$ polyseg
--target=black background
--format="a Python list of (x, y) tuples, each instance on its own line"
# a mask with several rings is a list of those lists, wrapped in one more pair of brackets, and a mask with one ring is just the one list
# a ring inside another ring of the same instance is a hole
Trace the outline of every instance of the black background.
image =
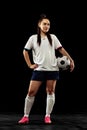
[[(0, 94), (0, 112), (10, 112), (23, 113), (24, 102), (26, 94), (27, 94), (28, 86), (30, 79), (32, 71), (28, 68), (24, 60), (22, 52), (24, 46), (28, 39), (30, 35), (36, 33), (37, 20), (38, 20), (40, 14), (42, 13), (46, 13), (49, 17), (51, 21), (51, 27), (50, 31), (58, 36), (58, 37), (60, 41), (64, 47), (69, 53), (74, 60), (75, 62), (75, 69), (72, 73), (68, 72), (61, 72), (60, 75), (60, 79), (57, 84), (56, 91), (56, 102), (53, 113), (71, 113), (87, 111), (87, 102), (86, 86), (87, 88), (86, 81), (86, 12), (85, 3), (76, 2), (72, 1), (68, 2), (67, 3), (62, 1), (60, 2), (55, 3), (55, 1), (50, 3), (50, 2), (43, 1), (39, 2), (31, 1), (33, 3), (25, 2), (15, 2), (11, 1), (13, 2), (7, 2), (1, 3), (1, 11), (0, 26), (1, 37), (0, 42), (1, 42), (0, 46), (1, 50), (0, 51), (1, 69), (0, 73), (1, 77)], [(36, 97), (36, 100), (33, 109), (32, 108), (32, 113), (44, 113), (45, 111), (45, 84), (43, 84), (38, 93)]]

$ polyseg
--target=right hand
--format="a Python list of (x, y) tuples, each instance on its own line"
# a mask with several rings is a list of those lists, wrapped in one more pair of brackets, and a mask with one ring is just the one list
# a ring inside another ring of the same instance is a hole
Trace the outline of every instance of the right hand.
[(32, 64), (28, 67), (31, 69), (34, 69), (38, 67), (38, 64)]

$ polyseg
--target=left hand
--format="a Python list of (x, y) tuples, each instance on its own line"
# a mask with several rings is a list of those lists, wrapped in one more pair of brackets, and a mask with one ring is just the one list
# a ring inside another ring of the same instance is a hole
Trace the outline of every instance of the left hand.
[(70, 60), (70, 72), (72, 72), (74, 70), (75, 66), (73, 59), (71, 62)]

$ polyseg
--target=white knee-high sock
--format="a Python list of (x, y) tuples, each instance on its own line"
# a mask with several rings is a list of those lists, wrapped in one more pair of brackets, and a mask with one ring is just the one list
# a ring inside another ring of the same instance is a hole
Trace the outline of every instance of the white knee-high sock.
[(53, 107), (55, 103), (55, 94), (53, 93), (54, 94), (49, 95), (51, 94), (47, 94), (46, 109), (46, 115), (50, 116), (51, 113), (53, 109)]
[(28, 117), (30, 113), (32, 106), (34, 102), (35, 97), (33, 97), (35, 96), (31, 97), (27, 95), (25, 99), (24, 110), (24, 116), (27, 116)]

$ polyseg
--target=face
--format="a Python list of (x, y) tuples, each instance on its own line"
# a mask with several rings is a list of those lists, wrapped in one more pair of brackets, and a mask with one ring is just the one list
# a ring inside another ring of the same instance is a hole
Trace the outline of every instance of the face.
[(50, 21), (48, 19), (44, 19), (40, 22), (39, 23), (38, 25), (39, 27), (43, 33), (47, 33), (49, 31), (50, 27)]

